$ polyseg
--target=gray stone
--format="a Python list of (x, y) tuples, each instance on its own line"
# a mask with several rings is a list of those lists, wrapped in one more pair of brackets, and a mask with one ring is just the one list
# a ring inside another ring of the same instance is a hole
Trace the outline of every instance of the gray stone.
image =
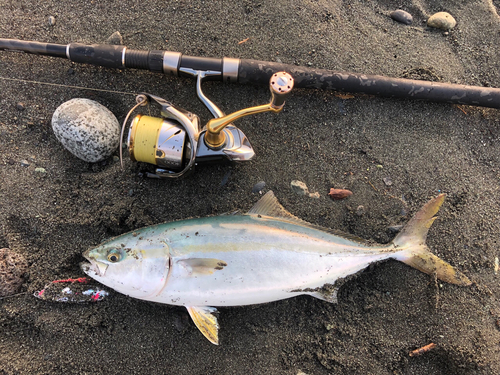
[(118, 31), (117, 31), (110, 35), (106, 41), (107, 44), (118, 45), (123, 45), (123, 39), (121, 35)]
[(266, 185), (264, 181), (260, 181), (254, 185), (252, 189), (252, 193), (261, 193), (265, 186)]
[(399, 9), (390, 13), (391, 18), (398, 22), (408, 25), (412, 24), (413, 20), (413, 18), (411, 14), (403, 10)]
[(120, 132), (120, 126), (116, 118), (111, 111), (102, 105), (89, 99), (76, 98), (68, 101), (59, 106), (54, 113), (52, 119), (52, 127), (56, 137), (69, 152), (83, 160), (91, 163), (102, 161), (112, 154), (117, 148), (119, 144)]
[(386, 186), (391, 186), (393, 183), (391, 178), (389, 177), (385, 177), (384, 176), (383, 181)]
[(51, 16), (48, 17), (48, 22), (49, 26), (54, 26), (56, 22), (56, 21), (55, 17)]
[(448, 30), (453, 29), (456, 25), (456, 21), (449, 13), (445, 12), (438, 12), (430, 17), (427, 22), (427, 25), (430, 27), (436, 28), (444, 30)]

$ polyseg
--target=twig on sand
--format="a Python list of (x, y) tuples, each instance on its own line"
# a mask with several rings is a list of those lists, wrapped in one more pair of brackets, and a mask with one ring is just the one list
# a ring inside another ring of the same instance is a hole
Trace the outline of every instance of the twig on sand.
[(431, 350), (436, 347), (436, 344), (432, 343), (412, 351), (409, 354), (410, 357), (419, 356)]
[(19, 293), (6, 296), (0, 297), (0, 301), (1, 300), (8, 298), (14, 297), (26, 294), (26, 292), (23, 292)]

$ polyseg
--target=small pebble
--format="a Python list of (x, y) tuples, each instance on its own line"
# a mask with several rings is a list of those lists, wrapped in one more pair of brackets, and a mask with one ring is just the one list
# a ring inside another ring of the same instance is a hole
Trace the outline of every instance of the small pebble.
[(292, 182), (291, 180), (291, 187), (294, 192), (299, 195), (308, 195), (309, 193), (309, 191), (305, 183), (302, 182), (297, 180), (293, 180)]
[(45, 174), (47, 173), (46, 169), (41, 167), (37, 167), (36, 169), (35, 167), (35, 173), (41, 174)]
[(4, 297), (15, 294), (18, 292), (23, 282), (23, 276), (28, 267), (25, 258), (21, 255), (7, 248), (0, 249), (0, 297)]
[(396, 233), (400, 232), (403, 227), (403, 225), (393, 225), (395, 226), (391, 226), (388, 228), (392, 233)]
[(128, 196), (132, 197), (134, 194), (134, 190), (132, 189), (131, 188), (128, 192)]
[(123, 45), (123, 39), (121, 35), (118, 31), (115, 31), (111, 36), (110, 35), (106, 41), (106, 44), (117, 45)]
[(23, 160), (19, 163), (21, 163), (21, 166), (26, 167), (27, 167), (31, 164), (26, 160)]
[(54, 26), (56, 22), (56, 21), (55, 17), (51, 16), (48, 17), (48, 22), (49, 26)]
[(365, 207), (363, 205), (359, 205), (356, 210), (356, 215), (360, 217), (364, 215), (366, 212)]
[(312, 198), (319, 199), (320, 197), (320, 196), (319, 192), (314, 192), (316, 193), (310, 193), (308, 194), (310, 198)]
[(353, 194), (350, 190), (344, 189), (337, 189), (331, 188), (329, 193), (328, 194), (332, 199), (337, 200), (345, 199)]
[(97, 102), (88, 99), (76, 98), (68, 101), (60, 105), (53, 114), (52, 121), (52, 127), (56, 137), (68, 151), (82, 160), (93, 163), (104, 160), (112, 154), (117, 148), (119, 144), (120, 132), (120, 126), (114, 114), (105, 107)]
[(390, 13), (391, 18), (398, 22), (408, 25), (412, 24), (413, 20), (413, 18), (411, 14), (403, 10), (399, 9)]
[(427, 25), (430, 27), (436, 28), (444, 30), (449, 30), (454, 28), (456, 24), (456, 21), (449, 13), (445, 12), (438, 12), (430, 17), (427, 22)]
[(25, 110), (25, 104), (21, 102), (18, 102), (16, 106), (17, 110), (21, 111)]
[(73, 75), (75, 72), (73, 68), (69, 68), (67, 71), (67, 72), (69, 75)]
[(113, 161), (116, 162), (117, 162), (121, 159), (119, 157), (115, 155), (114, 157), (113, 155)]
[(265, 187), (265, 185), (266, 185), (264, 181), (260, 181), (254, 185), (252, 189), (252, 193), (262, 193), (262, 191)]
[(383, 180), (384, 184), (387, 186), (391, 186), (393, 184), (392, 179), (388, 177), (384, 177)]

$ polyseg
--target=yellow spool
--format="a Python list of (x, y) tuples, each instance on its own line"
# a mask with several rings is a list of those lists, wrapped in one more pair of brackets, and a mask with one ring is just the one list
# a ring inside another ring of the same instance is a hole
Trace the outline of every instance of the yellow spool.
[(136, 161), (144, 162), (156, 165), (156, 153), (158, 136), (162, 126), (163, 119), (161, 118), (139, 115), (134, 118), (131, 126), (129, 144), (129, 151), (132, 159)]

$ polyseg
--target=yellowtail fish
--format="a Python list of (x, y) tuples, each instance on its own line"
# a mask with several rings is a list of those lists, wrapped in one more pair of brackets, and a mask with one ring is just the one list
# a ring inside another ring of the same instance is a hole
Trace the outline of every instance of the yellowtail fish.
[(430, 252), (425, 243), (428, 230), (445, 198), (444, 193), (429, 201), (408, 223), (390, 244), (374, 245), (360, 239), (345, 235), (302, 221), (285, 210), (270, 190), (247, 214), (190, 219), (150, 226), (113, 238), (84, 253), (87, 262), (82, 263), (82, 269), (88, 275), (103, 284), (119, 292), (135, 298), (167, 304), (185, 306), (197, 327), (213, 344), (218, 344), (218, 323), (215, 314), (217, 306), (238, 306), (264, 303), (306, 294), (330, 302), (337, 302), (336, 280), (358, 272), (374, 262), (390, 258), (397, 259), (427, 274), (435, 274), (440, 280), (459, 285), (471, 285), (469, 279), (455, 268)]

